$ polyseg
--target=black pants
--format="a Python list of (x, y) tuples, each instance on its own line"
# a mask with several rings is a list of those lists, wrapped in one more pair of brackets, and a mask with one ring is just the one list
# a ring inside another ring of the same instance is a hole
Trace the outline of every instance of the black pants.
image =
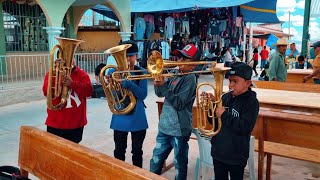
[[(143, 160), (142, 156), (143, 154), (142, 147), (146, 134), (146, 130), (143, 130), (139, 131), (131, 132), (132, 144), (132, 152), (131, 150), (132, 156), (132, 161), (135, 166), (142, 168)], [(129, 132), (121, 131), (114, 130), (114, 140), (115, 144), (114, 157), (120, 160), (125, 161), (125, 156), (127, 145), (127, 137)]]
[(82, 140), (83, 132), (84, 127), (79, 128), (75, 129), (59, 129), (48, 126), (47, 127), (47, 132), (48, 132), (61, 137), (76, 143), (78, 143)]
[(253, 67), (252, 68), (255, 73), (256, 76), (258, 76), (257, 69), (256, 71), (256, 67), (258, 63), (258, 61), (257, 60), (253, 60), (254, 64), (253, 62)]
[(230, 172), (230, 176), (231, 180), (243, 180), (243, 178), (244, 170), (245, 166), (235, 165), (229, 165), (216, 160), (213, 160), (215, 177), (215, 180), (229, 180), (229, 174)]

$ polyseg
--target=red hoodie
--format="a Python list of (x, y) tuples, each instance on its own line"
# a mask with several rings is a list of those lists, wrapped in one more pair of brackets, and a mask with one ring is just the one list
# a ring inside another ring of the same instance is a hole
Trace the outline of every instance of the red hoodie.
[[(72, 72), (70, 76), (72, 80), (71, 88), (71, 92), (66, 104), (62, 109), (58, 110), (51, 110), (47, 108), (47, 114), (48, 114), (45, 125), (55, 128), (62, 129), (74, 129), (78, 128), (83, 127), (87, 124), (86, 105), (86, 97), (92, 96), (93, 88), (90, 79), (87, 73), (83, 71), (83, 70), (76, 66)], [(43, 88), (42, 88), (44, 96), (47, 96), (48, 78), (48, 73), (47, 73), (44, 80)], [(56, 98), (58, 99), (53, 100), (53, 105), (60, 103), (60, 98)], [(51, 92), (54, 93), (54, 88)]]

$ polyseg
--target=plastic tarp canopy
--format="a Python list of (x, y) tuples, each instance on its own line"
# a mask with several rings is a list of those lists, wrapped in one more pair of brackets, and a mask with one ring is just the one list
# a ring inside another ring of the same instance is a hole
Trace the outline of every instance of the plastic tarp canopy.
[(275, 36), (275, 35), (271, 33), (268, 38), (266, 44), (268, 46), (272, 48), (272, 49), (276, 49), (276, 47), (272, 45), (276, 43), (277, 43), (277, 42), (279, 38)]
[(114, 20), (118, 21), (118, 19), (116, 15), (115, 15), (111, 9), (103, 5), (97, 4), (99, 5), (96, 5), (90, 9), (105, 16)]
[(311, 5), (310, 9), (311, 7), (310, 17), (317, 18), (315, 17), (320, 17), (320, 0), (313, 0), (311, 1)]
[(257, 0), (241, 5), (240, 6), (240, 11), (243, 16), (245, 22), (265, 23), (278, 23), (280, 22), (276, 14), (276, 8), (277, 0), (267, 0), (269, 1), (263, 0)]
[(190, 11), (200, 9), (212, 8), (237, 6), (243, 4), (253, 1), (254, 0), (131, 0), (131, 12), (168, 12), (166, 13), (175, 12), (179, 12)]

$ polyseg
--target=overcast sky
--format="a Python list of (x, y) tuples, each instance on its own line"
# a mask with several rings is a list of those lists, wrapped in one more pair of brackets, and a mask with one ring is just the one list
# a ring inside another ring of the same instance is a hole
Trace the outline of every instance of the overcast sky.
[[(284, 32), (289, 33), (289, 11), (291, 12), (290, 21), (291, 21), (290, 30), (290, 34), (294, 35), (291, 40), (297, 44), (297, 48), (300, 52), (301, 50), (301, 44), (302, 38), (304, 11), (305, 1), (303, 0), (277, 0), (277, 15), (280, 21), (284, 21), (285, 22), (282, 26)], [(320, 40), (320, 35), (319, 30), (320, 18), (311, 18), (310, 20), (310, 24), (309, 29), (311, 43), (317, 40)]]

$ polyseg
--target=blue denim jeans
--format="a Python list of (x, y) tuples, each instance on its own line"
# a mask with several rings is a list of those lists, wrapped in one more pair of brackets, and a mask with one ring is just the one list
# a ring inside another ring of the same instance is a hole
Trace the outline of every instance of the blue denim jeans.
[(266, 58), (265, 60), (261, 60), (261, 64), (260, 69), (262, 70), (267, 63), (267, 62)]
[(320, 79), (314, 79), (314, 84), (320, 84)]
[(170, 136), (165, 134), (161, 132), (159, 132), (156, 138), (156, 146), (153, 151), (153, 155), (151, 160), (150, 161), (150, 171), (156, 174), (160, 175), (161, 173), (164, 161), (166, 160), (172, 149), (174, 149), (174, 163), (176, 174), (175, 179), (178, 180), (185, 180), (187, 179), (188, 161), (188, 153), (189, 147), (188, 143), (190, 136)]

